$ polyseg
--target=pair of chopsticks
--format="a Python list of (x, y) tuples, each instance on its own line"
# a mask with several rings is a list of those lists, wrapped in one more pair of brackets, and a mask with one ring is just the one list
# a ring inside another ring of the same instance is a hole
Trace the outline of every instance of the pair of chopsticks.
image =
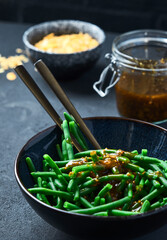
[[(72, 115), (76, 121), (79, 125), (80, 128), (84, 134), (96, 150), (101, 148), (99, 144), (94, 137), (90, 131), (77, 111), (63, 90), (51, 72), (42, 60), (39, 60), (34, 64), (36, 68), (43, 78), (49, 85), (50, 87), (64, 106), (66, 108), (70, 115)], [(20, 65), (15, 68), (16, 72), (21, 79), (29, 89), (46, 111), (57, 125), (61, 128), (62, 120), (59, 115), (50, 103), (44, 94), (40, 89), (31, 76), (27, 71), (23, 65)], [(79, 152), (83, 151), (83, 150), (73, 136), (71, 136), (73, 144)]]

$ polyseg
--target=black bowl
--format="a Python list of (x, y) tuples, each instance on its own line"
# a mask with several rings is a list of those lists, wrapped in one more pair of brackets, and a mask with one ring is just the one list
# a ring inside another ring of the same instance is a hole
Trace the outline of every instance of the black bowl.
[[(58, 20), (54, 21), (46, 22), (39, 24), (33, 26), (26, 30), (23, 36), (23, 43), (24, 43), (27, 55), (33, 63), (40, 59), (42, 59), (45, 63), (52, 71), (56, 78), (61, 79), (65, 79), (74, 78), (88, 69), (99, 59), (104, 41), (105, 41), (105, 35), (102, 29), (95, 25), (90, 23), (76, 20)], [(45, 36), (50, 33), (54, 33), (57, 35), (79, 33), (79, 32), (88, 33), (92, 37), (96, 39), (100, 44), (96, 47), (85, 51), (68, 54), (61, 54), (48, 52), (40, 50), (33, 45), (40, 40)]]
[[(153, 231), (167, 222), (166, 213), (167, 215), (167, 205), (150, 212), (134, 216), (122, 217), (116, 217), (112, 216), (106, 217), (91, 216), (79, 214), (74, 214), (51, 207), (41, 202), (28, 192), (27, 189), (33, 186), (33, 181), (28, 171), (25, 161), (25, 157), (29, 156), (33, 159), (37, 170), (42, 170), (42, 165), (41, 161), (43, 154), (47, 153), (55, 159), (56, 158), (55, 149), (56, 143), (60, 142), (61, 138), (61, 133), (57, 126), (53, 126), (37, 134), (28, 141), (21, 150), (17, 157), (15, 164), (15, 176), (21, 190), (25, 198), (32, 207), (42, 218), (55, 227), (67, 233), (84, 237), (94, 236), (114, 236), (128, 238), (136, 236)], [(86, 119), (85, 122), (97, 140), (101, 145), (102, 148), (108, 147), (109, 148), (121, 149), (131, 151), (136, 149), (140, 152), (142, 148), (147, 148), (150, 156), (158, 157), (160, 159), (167, 159), (167, 130), (149, 123), (136, 120), (111, 117), (95, 117)]]

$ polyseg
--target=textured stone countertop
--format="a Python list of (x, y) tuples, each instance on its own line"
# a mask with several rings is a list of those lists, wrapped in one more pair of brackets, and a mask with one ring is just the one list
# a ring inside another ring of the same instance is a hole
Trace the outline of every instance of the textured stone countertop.
[[(38, 132), (54, 124), (46, 113), (19, 78), (13, 81), (6, 80), (6, 72), (0, 75), (0, 152), (1, 160), (0, 171), (1, 175), (0, 180), (0, 239), (7, 240), (64, 240), (76, 240), (76, 238), (65, 234), (54, 228), (47, 223), (36, 214), (28, 204), (22, 195), (16, 182), (14, 175), (14, 161), (19, 151), (26, 142), (30, 138)], [(112, 90), (108, 96), (104, 98), (99, 97), (92, 88), (93, 83), (98, 80), (100, 73), (107, 63), (104, 59), (105, 53), (110, 52), (112, 40), (115, 35), (107, 33), (107, 37), (103, 53), (100, 59), (94, 67), (79, 78), (70, 81), (60, 82), (61, 85), (82, 117), (97, 116), (119, 116), (116, 105), (114, 90)], [(0, 22), (0, 54), (5, 57), (15, 55), (15, 48), (23, 48), (22, 38), (23, 32), (30, 26), (28, 25)], [(44, 91), (59, 114), (63, 116), (64, 108), (59, 101), (50, 90), (38, 73), (34, 71), (33, 64), (29, 62), (24, 65)], [(167, 233), (167, 226), (165, 226), (155, 232), (135, 239), (138, 240), (146, 240), (166, 239)]]

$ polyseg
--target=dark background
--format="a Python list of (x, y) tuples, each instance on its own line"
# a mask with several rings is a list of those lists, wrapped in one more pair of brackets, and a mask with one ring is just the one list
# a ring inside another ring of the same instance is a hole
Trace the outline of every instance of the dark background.
[(156, 29), (167, 30), (167, 0), (0, 0), (0, 21), (11, 21), (23, 23), (37, 23), (45, 21), (61, 19), (75, 19), (87, 21), (91, 22), (100, 26), (106, 31), (119, 32), (125, 32), (131, 30), (146, 28), (152, 29)]

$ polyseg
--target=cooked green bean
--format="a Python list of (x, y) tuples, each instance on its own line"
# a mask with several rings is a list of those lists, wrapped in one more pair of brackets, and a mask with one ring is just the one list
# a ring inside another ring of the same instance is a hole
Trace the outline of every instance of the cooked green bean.
[(67, 160), (68, 160), (68, 156), (66, 144), (66, 140), (64, 139), (62, 142), (62, 153), (64, 161)]
[(139, 214), (139, 212), (126, 211), (113, 209), (113, 210), (110, 211), (110, 214), (113, 216), (130, 216)]
[(77, 126), (74, 121), (70, 121), (69, 124), (70, 131), (73, 135), (77, 141), (80, 145), (83, 150), (87, 150), (88, 148), (87, 147), (82, 140), (79, 135), (77, 130)]
[[(84, 144), (87, 149), (88, 149), (88, 146), (86, 141), (77, 123), (75, 122), (75, 126), (77, 130), (77, 132), (80, 138)], [(75, 121), (75, 120), (72, 116), (65, 112), (64, 113), (65, 118), (68, 122), (73, 121)]]
[(111, 209), (119, 207), (125, 204), (125, 203), (130, 201), (130, 198), (129, 197), (125, 197), (125, 198), (120, 199), (116, 201), (102, 205), (90, 208), (84, 209), (73, 210), (70, 212), (85, 214), (93, 214), (99, 212), (105, 211)]
[[(48, 200), (46, 196), (43, 194), (39, 194), (38, 192), (38, 199), (41, 198), (40, 200), (49, 205), (51, 205)], [(37, 183), (39, 187), (42, 187), (42, 178), (40, 177), (37, 178)]]
[(38, 187), (36, 188), (30, 188), (27, 190), (31, 193), (38, 193), (47, 195), (58, 196), (66, 200), (71, 201), (73, 200), (73, 198), (71, 194), (63, 191), (56, 191), (46, 188)]
[[(116, 153), (117, 150), (113, 149), (99, 149), (101, 150), (96, 150), (96, 153), (101, 156), (102, 156), (104, 152), (107, 153)], [(88, 151), (79, 152), (74, 155), (76, 157), (74, 158), (79, 158), (83, 157), (90, 156), (90, 152), (91, 154), (92, 150), (86, 150)]]
[(107, 184), (102, 188), (98, 194), (98, 196), (103, 197), (105, 196), (107, 192), (111, 190), (112, 186), (112, 185), (108, 183), (109, 184)]
[(94, 206), (96, 206), (100, 205), (100, 196), (96, 196), (94, 200)]
[(164, 192), (166, 188), (162, 185), (159, 189), (156, 189), (154, 190), (150, 193), (142, 198), (141, 201), (144, 202), (146, 200), (150, 201), (155, 198), (163, 192)]
[(63, 153), (62, 155), (61, 149), (59, 144), (56, 144), (56, 147), (58, 155), (61, 161), (65, 159), (63, 159)]
[(71, 203), (67, 201), (65, 201), (63, 207), (68, 210), (80, 209), (80, 207), (79, 207), (75, 204)]
[(30, 172), (35, 172), (36, 170), (34, 165), (30, 157), (27, 157), (26, 160), (27, 165)]
[(145, 169), (133, 164), (129, 163), (127, 164), (126, 165), (127, 168), (136, 172), (138, 172), (142, 173), (146, 170)]
[(106, 211), (102, 212), (98, 212), (93, 214), (95, 216), (108, 216), (108, 212)]
[(147, 212), (149, 210), (150, 206), (150, 202), (147, 200), (145, 200), (142, 205), (140, 212), (141, 213)]
[(63, 176), (62, 173), (57, 165), (53, 160), (48, 154), (46, 154), (43, 156), (44, 158), (48, 163), (50, 167), (54, 170), (57, 175), (62, 175), (62, 176), (64, 179), (64, 181), (68, 184), (66, 180)]
[(88, 208), (92, 208), (93, 206), (91, 203), (84, 198), (82, 197), (81, 196), (78, 200), (84, 207)]
[(132, 183), (129, 183), (128, 186), (128, 195), (131, 199), (133, 196)]
[(64, 120), (62, 124), (62, 128), (64, 133), (64, 135), (66, 142), (66, 147), (68, 155), (68, 159), (71, 160), (69, 159), (74, 159), (73, 145), (71, 143), (71, 138), (69, 129), (67, 120)]

